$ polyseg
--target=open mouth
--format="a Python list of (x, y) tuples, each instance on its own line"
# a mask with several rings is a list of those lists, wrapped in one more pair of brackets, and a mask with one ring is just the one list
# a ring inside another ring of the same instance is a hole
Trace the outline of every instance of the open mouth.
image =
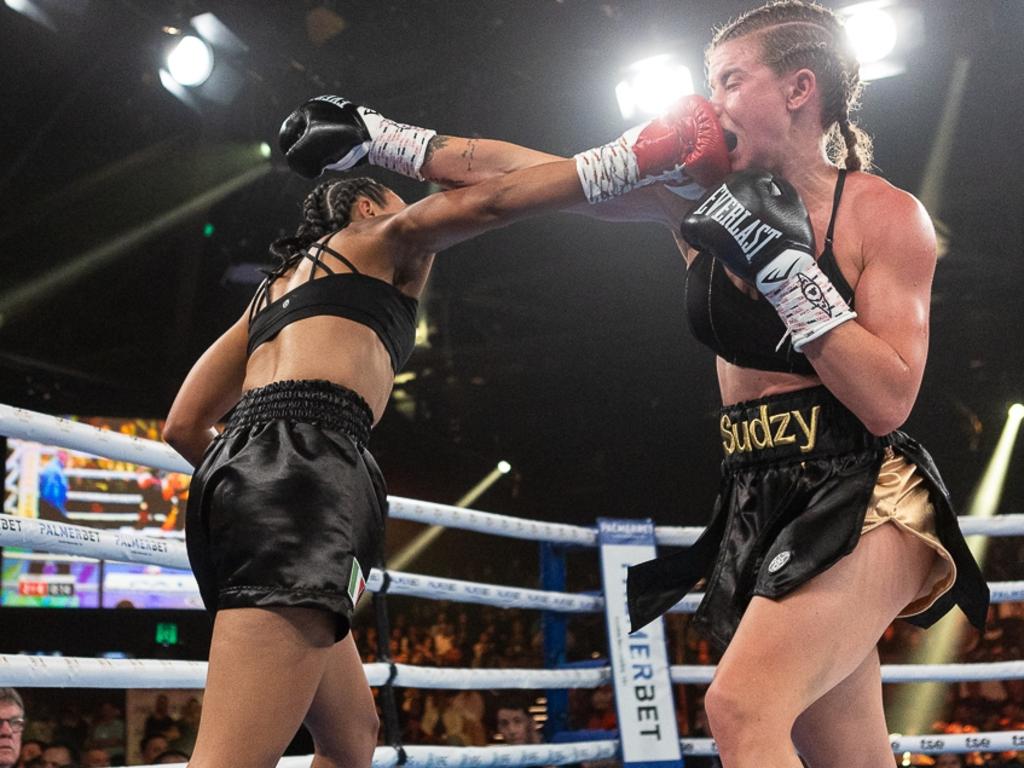
[(728, 151), (731, 152), (735, 150), (737, 146), (737, 138), (736, 134), (728, 130), (724, 130), (724, 135)]

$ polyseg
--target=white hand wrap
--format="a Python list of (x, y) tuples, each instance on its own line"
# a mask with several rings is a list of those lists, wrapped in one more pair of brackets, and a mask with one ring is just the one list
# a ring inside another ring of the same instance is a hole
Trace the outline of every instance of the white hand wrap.
[(574, 156), (578, 175), (588, 202), (593, 204), (619, 196), (639, 186), (649, 183), (654, 179), (641, 181), (637, 159), (631, 148), (643, 125), (631, 129), (614, 141), (604, 145), (584, 151)]
[(374, 110), (359, 107), (359, 112), (367, 126), (372, 139), (367, 161), (372, 165), (382, 167), (408, 177), (423, 181), (420, 171), (423, 164), (429, 142), (436, 135), (436, 131), (396, 122), (384, 117)]
[(774, 307), (787, 327), (795, 351), (800, 352), (803, 346), (843, 323), (857, 316), (818, 265), (813, 257), (801, 251), (786, 250), (758, 273), (756, 280), (757, 288)]

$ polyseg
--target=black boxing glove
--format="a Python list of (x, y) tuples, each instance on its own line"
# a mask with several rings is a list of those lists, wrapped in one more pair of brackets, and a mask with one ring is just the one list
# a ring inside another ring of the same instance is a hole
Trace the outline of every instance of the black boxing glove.
[(302, 176), (313, 178), (329, 170), (344, 171), (366, 162), (420, 180), (420, 171), (430, 139), (436, 135), (435, 131), (395, 122), (384, 117), (374, 110), (351, 102), (342, 97), (327, 95), (308, 100), (285, 119), (279, 132), (279, 145), (290, 167)]
[(723, 184), (704, 197), (681, 225), (681, 236), (695, 249), (707, 251), (720, 260), (736, 275), (754, 286), (775, 308), (787, 327), (795, 350), (800, 351), (805, 344), (856, 316), (828, 278), (819, 268), (814, 256), (814, 235), (805, 206), (793, 186), (781, 177), (766, 171), (752, 169), (731, 174)]

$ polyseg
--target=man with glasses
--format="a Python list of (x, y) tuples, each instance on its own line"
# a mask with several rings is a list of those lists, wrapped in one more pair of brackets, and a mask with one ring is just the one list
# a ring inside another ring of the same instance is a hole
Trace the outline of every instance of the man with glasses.
[(13, 768), (18, 762), (21, 749), (22, 734), (25, 724), (23, 700), (14, 688), (0, 688), (0, 768)]

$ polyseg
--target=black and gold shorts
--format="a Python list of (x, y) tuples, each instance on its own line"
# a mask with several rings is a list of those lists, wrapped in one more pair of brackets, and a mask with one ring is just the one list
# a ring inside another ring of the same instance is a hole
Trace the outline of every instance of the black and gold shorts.
[[(874, 519), (879, 510), (895, 510), (892, 493), (903, 494), (905, 519), (891, 521), (926, 539), (939, 553), (941, 562), (929, 582), (929, 589), (904, 612), (910, 621), (927, 627), (958, 602), (974, 625), (983, 627), (989, 590), (961, 534), (946, 489), (930, 456), (915, 440), (900, 432), (876, 437), (823, 386), (723, 407), (718, 426), (724, 453), (722, 478), (711, 523), (692, 548), (629, 568), (628, 597), (632, 628), (638, 629), (673, 605), (702, 578), (707, 579), (704, 597), (693, 621), (720, 650), (729, 643), (753, 595), (779, 599), (852, 552), (863, 532), (882, 522)], [(909, 464), (915, 481), (909, 491), (903, 479), (895, 490), (884, 486), (889, 473)], [(893, 460), (884, 474), (879, 474), (886, 459)], [(921, 506), (923, 492), (931, 503)]]
[(366, 447), (373, 416), (365, 401), (353, 391), (327, 381), (286, 381), (247, 391), (231, 413), (225, 430), (212, 442), (193, 477), (187, 511), (186, 536), (189, 559), (207, 611), (243, 607), (309, 607), (328, 611), (337, 616), (337, 639), (346, 636), (355, 606), (371, 568), (381, 565), (386, 507), (386, 489), (382, 474)]

